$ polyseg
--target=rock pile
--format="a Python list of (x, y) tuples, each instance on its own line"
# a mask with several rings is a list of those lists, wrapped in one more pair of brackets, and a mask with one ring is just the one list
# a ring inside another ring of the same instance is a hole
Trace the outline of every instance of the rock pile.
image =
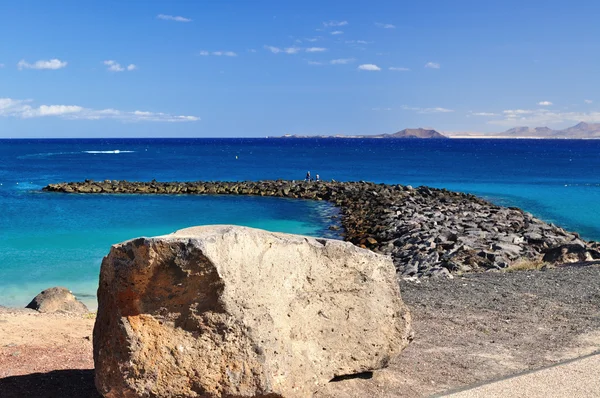
[[(516, 261), (540, 259), (548, 250), (563, 246), (577, 246), (582, 253), (577, 258), (600, 259), (597, 243), (583, 241), (577, 234), (544, 222), (517, 208), (508, 208), (495, 205), (473, 195), (425, 187), (413, 188), (409, 186), (378, 184), (367, 182), (302, 182), (286, 181), (230, 182), (162, 182), (94, 181), (86, 180), (85, 182), (52, 184), (43, 189), (47, 191), (74, 193), (182, 194), (257, 195), (330, 201), (341, 209), (345, 240), (383, 254), (391, 255), (398, 272), (404, 276), (447, 276), (451, 273), (499, 269), (505, 268)], [(561, 256), (546, 256), (547, 260)]]
[(98, 311), (94, 331), (94, 356), (97, 388), (104, 397), (311, 397), (315, 391), (336, 377), (352, 375), (382, 368), (407, 345), (411, 337), (410, 316), (401, 299), (393, 264), (390, 259), (345, 242), (269, 232), (245, 227), (229, 226), (208, 226), (184, 229), (174, 234), (153, 238), (140, 238), (114, 246), (102, 263), (98, 296)]

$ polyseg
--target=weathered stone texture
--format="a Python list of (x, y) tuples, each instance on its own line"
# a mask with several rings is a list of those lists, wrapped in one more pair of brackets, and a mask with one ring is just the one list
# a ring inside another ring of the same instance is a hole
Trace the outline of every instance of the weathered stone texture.
[(84, 314), (89, 312), (88, 308), (73, 295), (67, 288), (61, 287), (53, 287), (42, 291), (25, 307), (36, 310), (42, 313), (53, 313), (55, 312), (77, 314)]
[(400, 297), (393, 264), (390, 259), (344, 242), (268, 232), (244, 227), (213, 226), (190, 228), (162, 237), (137, 239), (114, 246), (102, 264), (98, 294), (99, 306), (94, 333), (94, 353), (97, 388), (106, 397), (233, 397), (260, 396), (307, 397), (334, 377), (382, 368), (407, 345), (410, 337), (410, 316)]

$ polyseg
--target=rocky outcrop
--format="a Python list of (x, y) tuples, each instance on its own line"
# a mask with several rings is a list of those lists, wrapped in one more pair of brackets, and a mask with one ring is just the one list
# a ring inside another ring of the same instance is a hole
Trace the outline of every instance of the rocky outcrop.
[(509, 208), (495, 205), (473, 195), (425, 187), (413, 188), (409, 186), (378, 184), (367, 182), (296, 182), (292, 181), (224, 182), (144, 182), (110, 181), (51, 184), (43, 189), (47, 191), (73, 193), (195, 194), (252, 195), (298, 198), (328, 201), (341, 209), (344, 239), (362, 247), (391, 256), (398, 271), (402, 276), (411, 277), (448, 276), (453, 273), (504, 269), (518, 260), (540, 259), (546, 252), (558, 246), (574, 244), (582, 247), (586, 257), (596, 259), (597, 243), (584, 241), (576, 234), (545, 222), (517, 208)]
[(102, 264), (98, 294), (99, 306), (94, 332), (94, 357), (98, 390), (106, 397), (306, 397), (334, 378), (382, 368), (407, 345), (410, 337), (410, 316), (400, 297), (393, 265), (390, 259), (344, 242), (269, 232), (244, 227), (226, 226), (187, 228), (171, 235), (153, 238), (140, 238), (114, 246)]
[(43, 291), (34, 298), (26, 307), (27, 308), (36, 310), (42, 313), (52, 313), (57, 312), (75, 314), (85, 314), (89, 312), (88, 308), (81, 302), (67, 289), (63, 287), (53, 287)]

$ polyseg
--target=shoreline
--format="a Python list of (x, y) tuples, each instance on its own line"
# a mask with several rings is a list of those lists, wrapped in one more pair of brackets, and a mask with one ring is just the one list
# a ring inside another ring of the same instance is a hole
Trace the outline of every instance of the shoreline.
[(345, 240), (378, 253), (392, 256), (397, 272), (403, 277), (447, 277), (464, 273), (484, 271), (498, 271), (520, 263), (554, 263), (600, 259), (600, 243), (583, 241), (577, 234), (547, 223), (517, 208), (497, 206), (474, 195), (433, 188), (382, 184), (367, 182), (290, 181), (279, 180), (231, 182), (136, 182), (109, 180), (100, 181), (87, 181), (51, 184), (43, 188), (44, 191), (75, 194), (229, 195), (264, 196), (327, 201), (340, 209)]

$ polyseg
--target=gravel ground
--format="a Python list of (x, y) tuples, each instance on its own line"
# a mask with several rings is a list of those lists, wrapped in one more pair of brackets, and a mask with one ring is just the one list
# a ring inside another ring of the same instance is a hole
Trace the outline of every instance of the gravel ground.
[[(402, 297), (412, 310), (415, 340), (387, 369), (354, 379), (331, 383), (314, 397), (418, 397), (438, 394), (448, 390), (551, 364), (561, 360), (582, 356), (600, 349), (600, 266), (587, 264), (540, 271), (471, 274), (449, 280), (435, 279), (401, 283)], [(97, 397), (93, 384), (92, 355), (89, 338), (92, 323), (91, 319), (16, 313), (0, 309), (0, 397), (59, 397), (70, 398)]]
[(450, 280), (422, 280), (418, 283), (401, 281), (402, 297), (412, 311), (415, 340), (389, 368), (375, 373), (371, 380), (356, 379), (331, 384), (327, 390), (320, 393), (317, 397), (362, 397), (370, 395), (377, 397), (421, 397), (535, 368), (591, 353), (600, 349), (600, 266), (589, 264), (585, 266), (570, 266), (544, 271), (494, 272), (471, 274)]

